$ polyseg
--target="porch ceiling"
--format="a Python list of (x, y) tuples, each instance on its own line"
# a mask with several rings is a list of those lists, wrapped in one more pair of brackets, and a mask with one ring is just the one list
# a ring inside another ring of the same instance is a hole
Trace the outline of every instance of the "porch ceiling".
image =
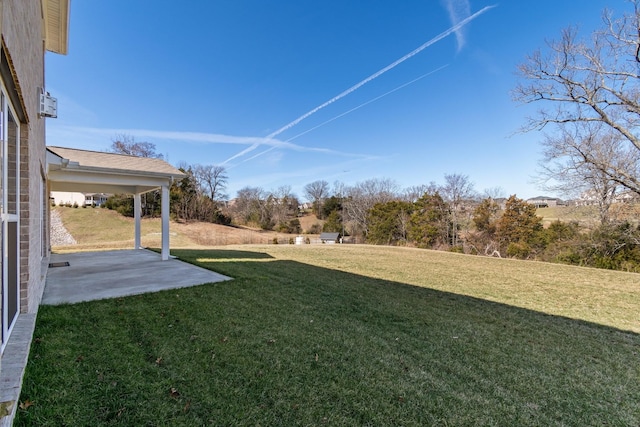
[(60, 147), (47, 147), (47, 174), (51, 191), (91, 192), (112, 193), (140, 194), (155, 190), (164, 186), (169, 186), (174, 179), (180, 179), (185, 176), (182, 172), (160, 159), (136, 157), (111, 153), (106, 153)]

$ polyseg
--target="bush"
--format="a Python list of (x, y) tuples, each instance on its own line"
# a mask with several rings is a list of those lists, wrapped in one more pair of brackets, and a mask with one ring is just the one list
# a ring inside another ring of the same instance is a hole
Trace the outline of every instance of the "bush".
[(289, 230), (288, 232), (293, 234), (297, 234), (301, 233), (302, 230), (300, 220), (296, 218), (289, 221)]
[(269, 218), (265, 218), (259, 222), (259, 227), (263, 230), (273, 230), (275, 225), (271, 219)]
[(508, 245), (506, 253), (507, 253), (507, 256), (522, 259), (527, 259), (531, 253), (531, 249), (529, 245), (525, 242), (513, 242)]
[(299, 234), (301, 231), (301, 225), (299, 220), (297, 219), (292, 219), (291, 221), (279, 223), (275, 230), (282, 233), (293, 234)]
[(213, 214), (212, 222), (216, 224), (225, 225), (230, 225), (232, 221), (231, 217), (224, 214), (219, 210), (215, 210), (217, 211)]
[(309, 231), (310, 234), (320, 234), (322, 231), (322, 227), (320, 223), (316, 223), (312, 225)]
[(109, 197), (103, 206), (110, 210), (114, 210), (124, 216), (130, 217), (134, 216), (133, 198), (127, 195), (120, 194), (116, 194)]
[(77, 202), (74, 202), (73, 204), (73, 208), (78, 208), (79, 206)]
[(602, 225), (587, 233), (580, 233), (557, 225), (555, 230), (551, 232), (563, 231), (557, 239), (549, 239), (553, 242), (548, 245), (540, 259), (547, 261), (583, 266), (634, 272), (640, 272), (640, 230), (628, 223), (619, 223)]

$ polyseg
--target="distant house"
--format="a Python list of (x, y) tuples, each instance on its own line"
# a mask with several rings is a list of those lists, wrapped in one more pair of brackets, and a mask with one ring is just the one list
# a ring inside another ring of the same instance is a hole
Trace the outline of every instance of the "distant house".
[(541, 208), (552, 207), (560, 206), (565, 204), (561, 199), (557, 198), (550, 197), (544, 196), (538, 196), (533, 198), (527, 199), (526, 202), (533, 205), (537, 208)]
[(84, 204), (88, 206), (92, 206), (101, 207), (107, 200), (109, 196), (108, 194), (102, 193), (85, 193), (85, 200)]
[(636, 203), (640, 201), (640, 197), (635, 192), (629, 191), (624, 191), (619, 193), (614, 196), (614, 203)]
[(340, 233), (338, 232), (325, 232), (321, 233), (319, 238), (322, 243), (331, 244), (340, 243)]
[(89, 206), (102, 206), (110, 195), (103, 193), (93, 193), (71, 192), (51, 191), (51, 196), (52, 200), (55, 205), (62, 205), (66, 204), (82, 206), (84, 205)]
[[(610, 202), (614, 204), (621, 203), (629, 204), (640, 202), (640, 196), (633, 192), (628, 190), (624, 190), (619, 192), (617, 190), (611, 197)], [(582, 193), (574, 202), (578, 206), (585, 206), (596, 205), (602, 201), (602, 196), (598, 194), (595, 190), (591, 189)]]

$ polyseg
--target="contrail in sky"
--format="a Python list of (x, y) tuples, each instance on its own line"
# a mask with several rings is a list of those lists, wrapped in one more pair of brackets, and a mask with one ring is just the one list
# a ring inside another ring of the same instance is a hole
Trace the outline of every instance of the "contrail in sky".
[[(471, 8), (468, 0), (441, 0), (447, 10), (448, 13), (451, 20), (454, 24), (458, 21), (461, 16), (469, 16)], [(458, 52), (462, 49), (465, 43), (465, 39), (463, 29), (460, 29), (455, 31), (456, 38), (458, 46)]]
[(288, 142), (293, 140), (318, 128), (336, 120), (346, 115), (363, 107), (380, 99), (418, 81), (447, 67), (448, 64), (440, 67), (430, 72), (424, 74), (391, 90), (385, 93), (367, 101), (357, 106), (326, 121), (309, 129), (290, 138), (286, 140)]
[[(340, 114), (298, 134), (284, 141), (285, 142), (289, 142), (312, 131), (321, 127), (357, 110), (382, 98), (433, 74), (447, 67), (448, 64), (440, 67), (434, 70), (424, 74), (389, 91), (383, 94), (369, 100)], [(273, 145), (265, 150), (256, 154), (251, 157), (244, 160), (239, 163), (243, 163), (252, 160), (277, 148), (280, 147), (276, 145)], [(234, 168), (231, 165), (228, 169)]]
[[(495, 5), (487, 6), (456, 24), (402, 57), (334, 97), (322, 104), (318, 106), (267, 136), (266, 139), (274, 138), (276, 136), (293, 127), (305, 119), (333, 103), (350, 94), (356, 90), (407, 60), (439, 41), (454, 33), (467, 24), (482, 14), (495, 7)], [(256, 149), (261, 143), (255, 143), (244, 150), (221, 163), (223, 165)]]

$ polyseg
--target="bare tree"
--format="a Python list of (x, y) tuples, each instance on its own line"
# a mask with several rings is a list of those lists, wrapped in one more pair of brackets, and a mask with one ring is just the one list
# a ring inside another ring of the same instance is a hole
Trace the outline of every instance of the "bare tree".
[(228, 179), (225, 167), (220, 165), (194, 165), (194, 174), (205, 194), (206, 194), (213, 200), (217, 200), (224, 199), (226, 196), (225, 192)]
[(432, 181), (427, 185), (423, 184), (409, 187), (404, 190), (402, 199), (410, 203), (415, 203), (421, 197), (426, 193), (433, 194), (439, 191), (439, 187), (436, 183)]
[[(579, 125), (572, 128), (562, 127), (555, 135), (547, 135), (542, 143), (544, 150), (537, 182), (541, 188), (597, 205), (601, 224), (609, 223), (609, 210), (620, 185), (606, 172), (604, 164), (625, 164), (624, 169), (630, 169), (637, 168), (640, 150), (624, 150), (619, 142), (620, 137), (610, 132), (606, 134), (599, 130), (600, 126)], [(597, 127), (597, 131), (585, 135), (585, 131)]]
[[(603, 28), (593, 32), (590, 40), (580, 40), (576, 28), (569, 28), (563, 31), (560, 40), (548, 43), (548, 52), (535, 51), (519, 68), (519, 73), (525, 80), (513, 90), (513, 98), (520, 103), (541, 103), (544, 107), (533, 117), (529, 118), (523, 130), (528, 131), (552, 126), (559, 129), (568, 128), (576, 131), (583, 137), (573, 140), (574, 146), (570, 147), (583, 163), (587, 163), (598, 169), (604, 176), (640, 195), (640, 170), (637, 157), (631, 154), (640, 150), (640, 0), (631, 0), (632, 10), (616, 20), (608, 10), (603, 13)], [(600, 149), (609, 150), (621, 154), (623, 158), (599, 156)]]
[(124, 134), (119, 134), (113, 140), (110, 148), (110, 152), (142, 157), (163, 159), (163, 155), (156, 152), (156, 147), (154, 143), (138, 141), (137, 142), (133, 136)]
[(231, 209), (237, 222), (242, 224), (251, 223), (262, 224), (269, 221), (269, 218), (265, 215), (266, 211), (265, 207), (269, 194), (259, 187), (248, 187), (248, 186), (238, 190), (236, 199)]
[(485, 189), (481, 195), (485, 198), (489, 198), (493, 200), (496, 200), (502, 198), (506, 198), (506, 194), (505, 190), (501, 187), (497, 186), (498, 187), (493, 187)]
[(399, 187), (395, 181), (388, 179), (370, 179), (347, 189), (346, 193), (346, 197), (343, 202), (345, 222), (349, 222), (353, 229), (350, 234), (355, 234), (360, 232), (366, 235), (368, 231), (368, 212), (376, 203), (384, 203), (398, 199), (398, 195)]
[(347, 188), (346, 184), (341, 181), (337, 180), (333, 183), (332, 191), (332, 195), (340, 199), (346, 194), (346, 188)]
[(304, 186), (304, 191), (306, 196), (312, 201), (315, 213), (319, 216), (321, 215), (322, 207), (322, 200), (328, 196), (329, 189), (329, 185), (327, 181), (322, 180), (318, 180), (308, 184)]
[[(113, 140), (109, 151), (114, 153), (123, 154), (141, 157), (163, 159), (162, 154), (156, 153), (156, 149), (155, 144), (148, 142), (143, 142), (135, 141), (135, 137), (126, 134), (122, 134), (116, 136)], [(142, 204), (141, 208), (143, 216), (153, 216), (159, 214), (161, 196), (159, 190), (155, 190), (142, 195), (141, 200)]]
[(445, 174), (445, 184), (441, 187), (441, 191), (443, 198), (450, 205), (450, 214), (453, 231), (451, 238), (451, 244), (455, 247), (458, 243), (458, 230), (460, 227), (464, 213), (467, 212), (467, 221), (463, 222), (467, 226), (470, 222), (470, 216), (471, 210), (466, 208), (465, 204), (475, 197), (474, 185), (470, 180), (468, 176), (459, 174)]
[(285, 185), (277, 188), (272, 194), (274, 198), (274, 203), (272, 207), (272, 212), (271, 216), (275, 225), (280, 225), (284, 224), (289, 220), (297, 217), (298, 207), (298, 199), (292, 191), (291, 186)]

